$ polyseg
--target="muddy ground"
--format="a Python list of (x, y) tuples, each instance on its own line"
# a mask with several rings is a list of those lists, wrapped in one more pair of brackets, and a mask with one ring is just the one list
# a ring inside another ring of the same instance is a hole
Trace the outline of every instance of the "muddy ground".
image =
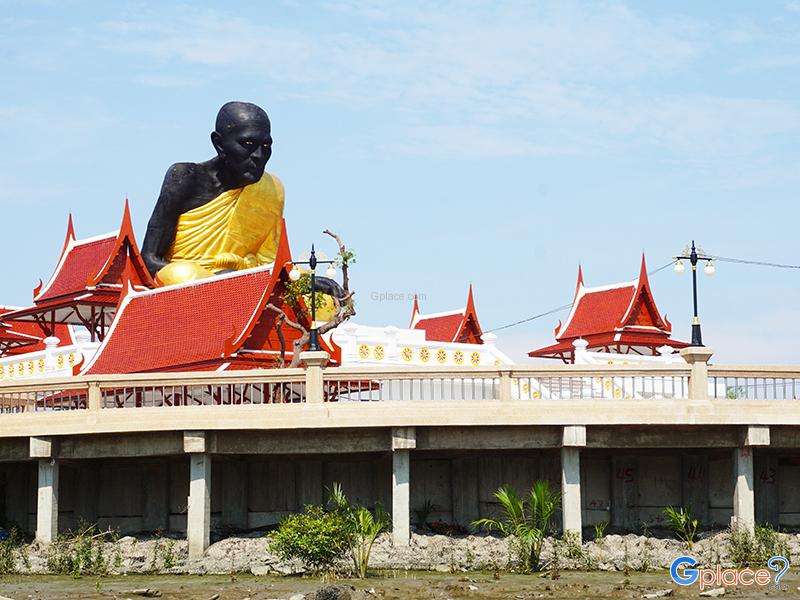
[[(325, 581), (317, 577), (283, 577), (242, 575), (228, 576), (142, 576), (138, 575), (76, 579), (60, 576), (9, 576), (0, 578), (0, 596), (16, 600), (77, 600), (124, 599), (139, 600), (148, 597), (132, 593), (143, 589), (157, 590), (161, 598), (172, 600), (209, 600), (218, 594), (218, 600), (261, 600), (276, 599), (287, 600), (295, 594), (306, 594), (307, 600), (313, 600), (316, 591), (327, 584), (345, 587), (353, 600), (395, 600), (412, 598), (489, 600), (551, 598), (555, 599), (640, 598), (657, 591), (672, 590), (672, 598), (699, 598), (699, 585), (681, 589), (670, 581), (668, 572), (647, 573), (631, 572), (628, 582), (622, 573), (594, 572), (562, 572), (559, 580), (554, 581), (547, 577), (500, 574), (498, 579), (491, 573), (452, 574), (421, 572), (384, 572), (365, 580), (341, 580)], [(787, 572), (781, 580), (782, 590), (776, 590), (775, 586), (748, 588), (728, 588), (724, 598), (746, 599), (770, 597), (800, 598), (800, 573)]]

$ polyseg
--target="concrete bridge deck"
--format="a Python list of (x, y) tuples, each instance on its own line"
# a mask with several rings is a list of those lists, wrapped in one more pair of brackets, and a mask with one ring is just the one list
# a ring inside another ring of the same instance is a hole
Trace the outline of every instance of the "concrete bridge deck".
[(342, 482), (351, 496), (369, 506), (379, 500), (392, 508), (395, 543), (407, 543), (414, 508), (429, 501), (436, 507), (431, 518), (465, 524), (496, 509), (491, 492), (505, 482), (527, 489), (536, 478), (550, 479), (562, 492), (561, 526), (574, 532), (603, 519), (620, 528), (634, 528), (642, 521), (657, 525), (663, 505), (690, 505), (706, 526), (721, 526), (732, 520), (750, 528), (756, 520), (795, 527), (800, 521), (800, 367), (707, 366), (708, 350), (700, 349), (688, 365), (585, 367), (581, 366), (464, 368), (323, 369), (321, 357), (308, 356), (306, 369), (54, 379), (0, 384), (0, 483), (6, 516), (34, 529), (44, 543), (81, 518), (126, 530), (187, 531), (192, 554), (204, 552), (212, 527), (247, 528), (266, 526), (309, 502), (320, 502), (332, 481)]

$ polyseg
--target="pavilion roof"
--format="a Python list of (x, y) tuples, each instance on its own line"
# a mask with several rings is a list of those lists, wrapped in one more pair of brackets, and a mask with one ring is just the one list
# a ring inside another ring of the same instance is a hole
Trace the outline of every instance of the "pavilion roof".
[(555, 331), (556, 343), (530, 352), (531, 357), (571, 358), (574, 351), (573, 342), (578, 339), (585, 339), (589, 344), (588, 348), (612, 348), (632, 350), (646, 348), (654, 352), (656, 348), (667, 345), (677, 348), (685, 347), (689, 343), (669, 337), (673, 328), (666, 317), (662, 317), (655, 303), (647, 274), (645, 257), (642, 256), (639, 276), (636, 280), (602, 286), (588, 287), (584, 285), (582, 270), (579, 266), (576, 291), (568, 317), (564, 323), (559, 322)]
[(76, 239), (71, 215), (68, 222), (67, 234), (59, 259), (53, 273), (45, 285), (41, 283), (34, 291), (33, 305), (13, 312), (9, 317), (15, 320), (36, 321), (42, 328), (51, 330), (58, 324), (80, 324), (94, 330), (99, 314), (103, 323), (110, 322), (123, 290), (123, 281), (128, 281), (137, 290), (152, 288), (154, 284), (141, 256), (133, 231), (129, 206), (126, 199), (121, 226), (118, 231), (83, 239)]
[[(275, 264), (217, 276), (192, 282), (143, 291), (126, 290), (109, 331), (95, 356), (83, 369), (84, 374), (129, 373), (247, 368), (275, 366), (280, 349), (274, 331), (274, 314), (266, 308), (268, 303), (281, 305), (282, 287), (288, 279), (291, 258), (284, 224)], [(287, 356), (291, 356), (292, 329), (285, 327), (284, 334), (287, 344)]]
[(425, 315), (420, 312), (418, 299), (415, 295), (410, 327), (411, 329), (424, 330), (426, 339), (430, 341), (449, 342), (462, 342), (482, 344), (482, 333), (474, 303), (473, 289), (471, 284), (470, 286), (466, 305), (462, 308), (449, 311), (429, 314)]
[[(17, 307), (0, 306), (0, 356), (21, 354), (40, 351), (45, 349), (43, 332), (35, 323), (27, 321), (19, 321), (7, 319), (6, 315), (15, 311)], [(68, 345), (74, 343), (70, 327), (66, 325), (59, 325), (54, 335), (60, 339), (59, 346)]]

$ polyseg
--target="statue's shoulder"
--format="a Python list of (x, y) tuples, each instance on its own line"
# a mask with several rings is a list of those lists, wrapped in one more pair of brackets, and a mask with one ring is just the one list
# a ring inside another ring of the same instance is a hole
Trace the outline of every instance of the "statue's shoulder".
[(266, 183), (271, 184), (275, 191), (276, 196), (280, 202), (283, 202), (285, 197), (285, 191), (284, 186), (281, 180), (275, 175), (265, 171), (262, 177), (261, 184)]
[(208, 168), (201, 163), (181, 162), (172, 165), (168, 168), (165, 177), (165, 181), (173, 181), (177, 183), (197, 180), (198, 177), (207, 176)]

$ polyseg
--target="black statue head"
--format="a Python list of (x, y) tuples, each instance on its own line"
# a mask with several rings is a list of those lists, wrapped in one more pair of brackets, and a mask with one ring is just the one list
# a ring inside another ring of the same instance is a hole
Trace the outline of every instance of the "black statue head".
[(269, 119), (265, 111), (254, 104), (243, 102), (228, 102), (220, 109), (216, 120), (215, 131), (211, 133), (211, 140), (222, 163), (226, 176), (239, 185), (247, 185), (260, 180), (272, 152), (271, 128)]

